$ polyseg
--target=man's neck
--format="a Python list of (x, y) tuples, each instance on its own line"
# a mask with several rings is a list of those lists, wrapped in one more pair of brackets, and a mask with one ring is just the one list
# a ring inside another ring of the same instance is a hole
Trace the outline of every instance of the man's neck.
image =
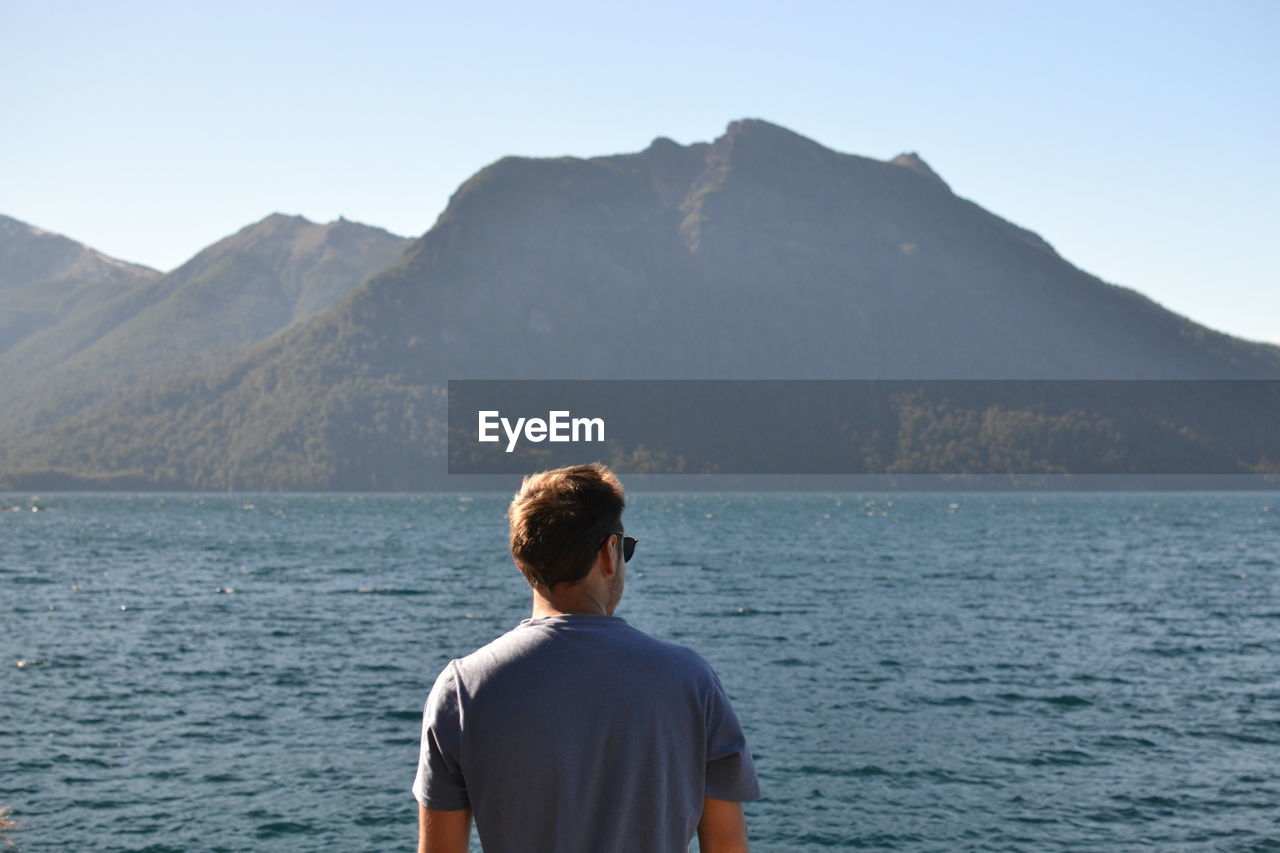
[(564, 615), (611, 615), (602, 603), (590, 598), (577, 596), (569, 597), (548, 597), (535, 590), (533, 596), (531, 618), (541, 618)]

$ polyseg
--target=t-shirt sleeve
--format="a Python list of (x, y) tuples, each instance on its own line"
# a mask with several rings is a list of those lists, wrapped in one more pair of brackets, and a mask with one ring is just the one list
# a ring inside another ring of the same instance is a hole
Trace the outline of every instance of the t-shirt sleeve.
[(458, 689), (454, 664), (450, 663), (438, 677), (424, 707), (423, 721), (418, 768), (412, 790), (419, 803), (428, 808), (442, 810), (456, 810), (469, 808), (470, 804), (458, 757), (461, 737), (461, 720)]
[(761, 792), (752, 757), (740, 724), (719, 678), (712, 671), (707, 710), (707, 757), (705, 781), (705, 796), (728, 801), (746, 801), (760, 798)]

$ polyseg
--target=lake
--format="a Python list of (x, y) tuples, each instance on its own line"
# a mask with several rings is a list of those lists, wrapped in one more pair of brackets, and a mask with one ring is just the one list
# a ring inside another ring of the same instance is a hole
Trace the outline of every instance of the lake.
[[(1280, 841), (1280, 494), (1256, 493), (955, 494), (632, 494), (624, 522), (640, 542), (618, 615), (645, 632), (697, 648), (715, 667), (735, 703), (757, 761), (766, 798), (746, 806), (754, 850), (1053, 851), (1278, 850)], [(527, 617), (530, 592), (506, 553), (504, 495), (268, 495), (0, 494), (0, 542), (0, 800), (22, 827), (10, 834), (18, 850), (412, 850), (416, 831), (412, 793), (422, 704), (438, 670)]]

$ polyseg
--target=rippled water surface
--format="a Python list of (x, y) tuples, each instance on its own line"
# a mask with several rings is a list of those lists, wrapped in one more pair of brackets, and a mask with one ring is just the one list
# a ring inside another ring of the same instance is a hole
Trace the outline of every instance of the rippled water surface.
[[(693, 646), (713, 663), (731, 693), (756, 755), (767, 798), (747, 806), (754, 850), (1277, 850), (1280, 839), (1280, 498), (1275, 494), (938, 495), (632, 495), (626, 528), (641, 539), (619, 615), (649, 633)], [(421, 704), (438, 669), (527, 616), (528, 591), (505, 554), (504, 496), (273, 496), (0, 495), (0, 548), (0, 804), (12, 807), (17, 850), (411, 850), (416, 806), (411, 796)]]

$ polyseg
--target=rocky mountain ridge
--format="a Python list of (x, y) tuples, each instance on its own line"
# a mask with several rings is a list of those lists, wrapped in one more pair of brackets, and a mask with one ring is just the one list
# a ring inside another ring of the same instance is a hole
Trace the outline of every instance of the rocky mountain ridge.
[(433, 227), (394, 262), (313, 319), (286, 327), (225, 364), (148, 384), (134, 395), (41, 426), (10, 442), (1, 460), (4, 470), (128, 478), (155, 486), (214, 489), (411, 489), (442, 485), (445, 380), (462, 378), (939, 379), (1247, 379), (1280, 377), (1280, 348), (1238, 340), (1174, 314), (1134, 291), (1103, 282), (1066, 262), (1039, 236), (957, 196), (916, 153), (884, 161), (836, 152), (781, 127), (754, 119), (733, 122), (714, 142), (684, 146), (660, 137), (638, 153), (586, 158), (502, 158), (462, 183)]

